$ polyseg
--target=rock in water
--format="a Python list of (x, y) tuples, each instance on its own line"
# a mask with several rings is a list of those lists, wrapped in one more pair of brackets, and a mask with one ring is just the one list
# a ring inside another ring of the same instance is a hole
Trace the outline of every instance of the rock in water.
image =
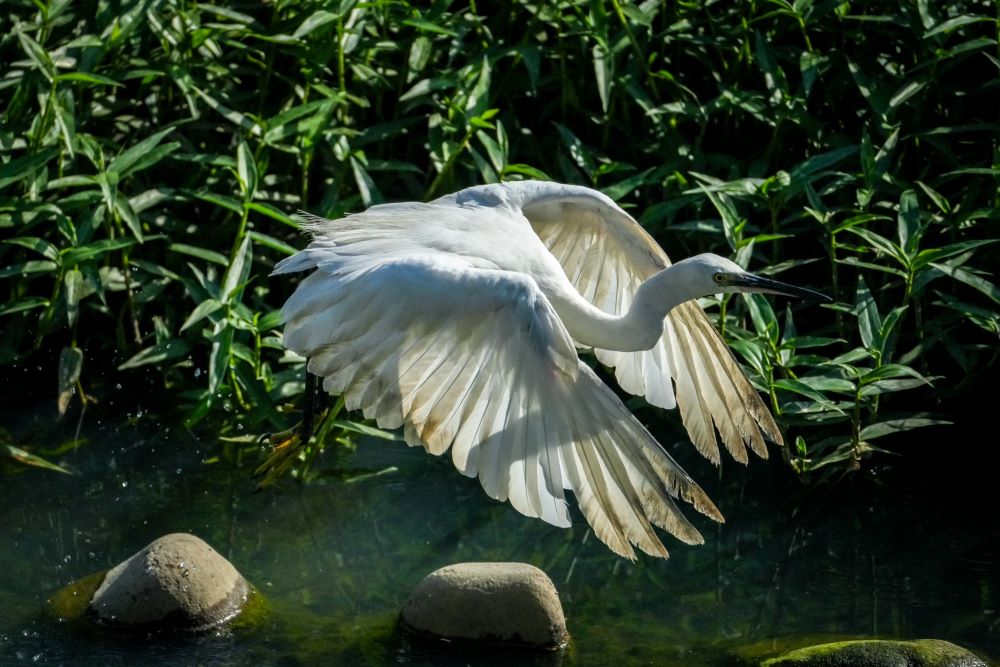
[(986, 667), (986, 662), (968, 650), (946, 641), (933, 639), (923, 639), (912, 641), (890, 640), (854, 640), (822, 644), (794, 650), (760, 662), (761, 667), (980, 667)]
[(536, 567), (522, 563), (459, 563), (442, 568), (430, 574), (415, 587), (404, 607), (401, 619), (410, 630), (442, 638), (536, 647), (555, 648), (563, 645), (568, 637), (562, 608), (554, 585), (545, 573)]
[(249, 595), (250, 587), (234, 566), (200, 538), (189, 534), (177, 533), (160, 537), (126, 560), (108, 571), (90, 603), (90, 609), (101, 620), (122, 625), (193, 629), (206, 629), (227, 621), (239, 614)]

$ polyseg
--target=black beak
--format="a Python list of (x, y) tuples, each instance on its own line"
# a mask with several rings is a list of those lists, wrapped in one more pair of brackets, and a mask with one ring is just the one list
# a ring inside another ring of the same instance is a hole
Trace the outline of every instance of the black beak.
[(832, 302), (833, 298), (816, 291), (784, 283), (750, 273), (732, 276), (728, 284), (747, 289), (747, 291), (764, 292), (823, 302)]

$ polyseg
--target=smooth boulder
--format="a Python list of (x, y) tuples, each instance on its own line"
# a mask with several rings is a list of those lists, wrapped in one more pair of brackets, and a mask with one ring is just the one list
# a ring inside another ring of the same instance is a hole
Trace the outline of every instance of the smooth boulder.
[(100, 620), (118, 625), (199, 630), (216, 626), (229, 620), (239, 614), (250, 594), (250, 587), (234, 566), (200, 538), (183, 532), (160, 537), (132, 556), (107, 572), (91, 600), (89, 608)]
[(404, 625), (412, 631), (445, 639), (545, 648), (556, 648), (564, 645), (568, 637), (563, 611), (556, 589), (547, 575), (536, 567), (522, 563), (460, 563), (441, 568), (424, 578), (415, 588), (404, 606), (402, 617)]
[(971, 652), (947, 641), (932, 639), (924, 639), (912, 641), (890, 640), (853, 640), (836, 642), (800, 648), (760, 662), (761, 667), (986, 667), (986, 662)]

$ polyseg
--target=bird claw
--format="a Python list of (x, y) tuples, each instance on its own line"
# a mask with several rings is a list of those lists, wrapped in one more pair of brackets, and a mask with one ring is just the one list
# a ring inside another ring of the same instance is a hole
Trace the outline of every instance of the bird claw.
[(291, 428), (278, 433), (262, 435), (258, 442), (262, 446), (266, 444), (271, 448), (270, 456), (254, 471), (254, 476), (260, 478), (257, 488), (261, 490), (268, 487), (284, 474), (299, 457), (306, 444), (302, 440), (299, 423)]
[[(258, 446), (271, 448), (267, 459), (254, 471), (254, 476), (258, 478), (257, 490), (262, 490), (275, 482), (288, 471), (295, 462), (303, 460), (302, 455), (312, 443), (315, 448), (314, 455), (322, 446), (322, 437), (313, 442), (314, 427), (323, 423), (329, 411), (323, 410), (316, 421), (308, 424), (303, 420), (286, 430), (275, 433), (262, 435), (258, 440)], [(311, 457), (307, 455), (304, 460), (308, 463)]]

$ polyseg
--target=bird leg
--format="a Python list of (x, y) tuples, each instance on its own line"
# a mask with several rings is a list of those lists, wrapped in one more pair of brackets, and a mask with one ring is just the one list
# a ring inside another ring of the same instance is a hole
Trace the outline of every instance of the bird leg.
[[(255, 476), (263, 477), (258, 484), (258, 489), (266, 488), (283, 475), (299, 457), (300, 453), (307, 447), (315, 431), (314, 427), (317, 422), (317, 377), (306, 370), (305, 385), (303, 400), (303, 418), (289, 429), (276, 433), (262, 435), (258, 442), (260, 445), (267, 444), (272, 448), (269, 457), (255, 470)], [(318, 421), (322, 424), (329, 412), (329, 408), (324, 405), (318, 415)]]

